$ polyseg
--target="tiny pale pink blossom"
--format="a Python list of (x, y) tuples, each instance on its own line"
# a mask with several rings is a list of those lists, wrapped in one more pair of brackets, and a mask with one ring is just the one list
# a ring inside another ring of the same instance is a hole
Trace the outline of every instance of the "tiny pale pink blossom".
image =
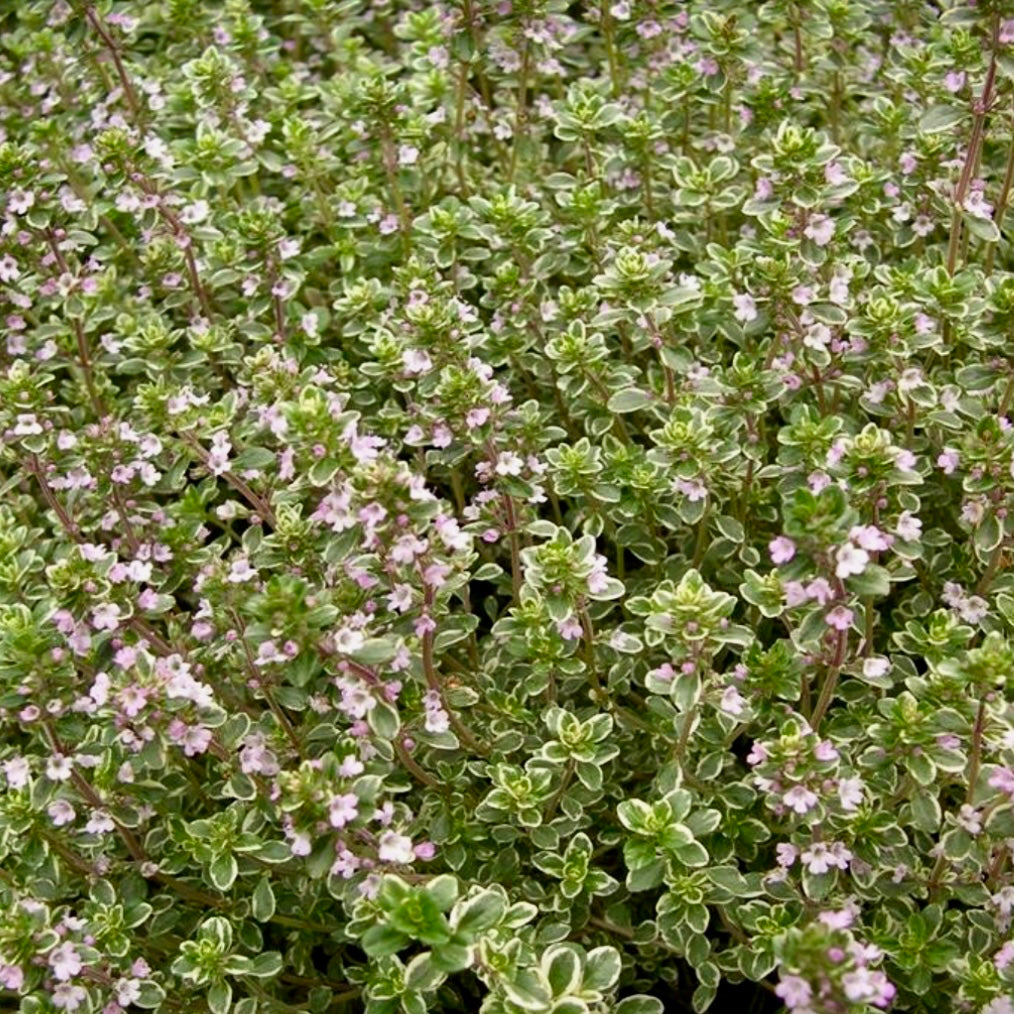
[(358, 816), (358, 797), (352, 792), (332, 797), (329, 806), (329, 823), (336, 828), (343, 828)]
[(379, 837), (378, 858), (383, 862), (406, 864), (411, 863), (415, 857), (411, 839), (407, 836), (398, 833), (392, 830), (387, 830)]
[(804, 815), (817, 805), (818, 799), (816, 794), (802, 785), (797, 785), (788, 790), (782, 797), (783, 803), (799, 815)]
[(841, 632), (847, 631), (850, 627), (854, 619), (854, 614), (852, 610), (844, 606), (839, 604), (832, 609), (825, 617), (825, 622), (833, 628)]
[(749, 323), (757, 319), (758, 313), (754, 299), (748, 293), (737, 293), (733, 295), (733, 302), (735, 309), (734, 318), (742, 323)]
[(850, 542), (839, 547), (835, 554), (836, 563), (835, 574), (840, 580), (863, 573), (870, 559), (867, 551)]
[(818, 214), (813, 216), (804, 229), (804, 234), (818, 246), (822, 247), (827, 245), (834, 236), (835, 228), (835, 222), (827, 216)]
[(779, 565), (787, 563), (791, 561), (795, 555), (796, 550), (796, 546), (793, 540), (784, 536), (778, 536), (769, 542), (768, 548), (771, 559), (774, 564)]

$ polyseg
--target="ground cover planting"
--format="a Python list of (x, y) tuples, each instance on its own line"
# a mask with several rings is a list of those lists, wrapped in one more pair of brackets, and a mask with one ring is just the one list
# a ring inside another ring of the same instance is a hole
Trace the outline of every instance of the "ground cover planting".
[(1001, 0), (602, 0), (232, 0), (28, 1), (0, 6), (0, 1010), (25, 1012), (231, 1014), (662, 1014), (668, 1012), (1014, 1014), (1014, 573), (1014, 280), (1008, 208), (1014, 176), (1014, 8)]

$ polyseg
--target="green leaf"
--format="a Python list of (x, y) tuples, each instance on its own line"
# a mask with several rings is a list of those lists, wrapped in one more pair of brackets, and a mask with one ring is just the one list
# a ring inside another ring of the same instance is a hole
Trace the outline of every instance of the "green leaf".
[(855, 594), (861, 596), (881, 597), (890, 594), (890, 576), (888, 571), (882, 566), (871, 564), (864, 569), (863, 573), (849, 577), (846, 582), (849, 590)]
[(457, 933), (466, 936), (474, 936), (498, 924), (503, 918), (506, 912), (506, 900), (499, 892), (492, 890), (486, 890), (474, 897), (465, 899), (457, 905), (451, 921)]
[(651, 818), (652, 812), (651, 807), (644, 801), (636, 799), (622, 801), (617, 807), (617, 816), (625, 828), (637, 834), (648, 834), (648, 822)]
[(713, 866), (707, 870), (707, 876), (716, 886), (736, 897), (748, 897), (756, 893), (751, 890), (745, 877), (734, 866)]
[(404, 981), (406, 989), (416, 992), (424, 992), (434, 990), (445, 980), (446, 974), (437, 968), (430, 952), (425, 952), (414, 957), (405, 968)]
[(973, 535), (973, 540), (977, 553), (983, 558), (999, 546), (1003, 538), (1003, 526), (995, 516), (991, 514), (985, 517)]
[(132, 1002), (137, 1006), (146, 1009), (157, 1009), (164, 1003), (166, 996), (165, 991), (156, 983), (150, 979), (142, 981), (140, 995)]
[(254, 918), (259, 922), (266, 922), (274, 915), (276, 904), (274, 894), (268, 877), (262, 877), (254, 891), (251, 898), (251, 910)]
[(216, 857), (209, 867), (209, 874), (211, 882), (218, 890), (225, 891), (231, 887), (238, 873), (238, 864), (232, 853)]
[(628, 889), (632, 892), (650, 890), (659, 886), (663, 881), (665, 870), (665, 863), (661, 860), (656, 859), (647, 865), (629, 870), (625, 882)]
[(554, 998), (564, 996), (576, 991), (582, 981), (583, 970), (580, 951), (575, 945), (561, 944), (548, 949), (543, 957), (541, 964), (542, 972)]
[(962, 121), (967, 113), (967, 108), (943, 105), (939, 105), (930, 108), (919, 120), (919, 130), (924, 133), (936, 133), (950, 129)]
[(247, 974), (257, 978), (272, 978), (279, 974), (283, 967), (282, 955), (277, 951), (265, 951), (252, 958)]
[(434, 901), (440, 911), (445, 911), (451, 908), (458, 896), (459, 886), (457, 878), (449, 874), (443, 874), (426, 883), (425, 891)]
[(260, 861), (273, 864), (282, 863), (292, 859), (292, 853), (290, 848), (285, 842), (279, 841), (270, 841), (263, 844), (256, 852), (256, 856)]
[(547, 1010), (551, 1002), (552, 998), (548, 991), (531, 970), (521, 968), (513, 976), (501, 978), (501, 986), (508, 1000), (525, 1011), (542, 1012)]
[(397, 643), (391, 638), (372, 638), (366, 640), (359, 648), (350, 653), (350, 657), (361, 664), (370, 666), (383, 665), (391, 661), (397, 653), (398, 647)]
[(692, 1007), (696, 1014), (702, 1014), (709, 1009), (714, 1000), (717, 995), (717, 988), (713, 986), (701, 984), (695, 989), (691, 999)]
[(399, 733), (401, 726), (399, 712), (395, 706), (379, 699), (374, 707), (367, 712), (367, 723), (371, 731), (380, 738), (389, 741), (393, 740)]
[(920, 830), (932, 833), (939, 829), (942, 819), (942, 813), (935, 789), (918, 788), (913, 792), (910, 801), (913, 822)]
[(665, 1008), (663, 1002), (657, 998), (642, 994), (638, 994), (620, 1000), (615, 1009), (615, 1014), (664, 1014)]
[(207, 993), (207, 1001), (211, 1014), (226, 1014), (230, 1011), (232, 998), (232, 987), (226, 980), (219, 980), (210, 987)]
[(448, 974), (460, 971), (472, 965), (472, 948), (463, 944), (453, 943), (445, 943), (435, 948), (431, 953), (432, 961), (437, 969)]
[(702, 867), (708, 865), (709, 857), (707, 850), (699, 842), (694, 841), (677, 847), (673, 851), (678, 860), (685, 865), (691, 867)]
[(232, 926), (226, 918), (215, 916), (207, 919), (201, 924), (198, 933), (199, 940), (211, 940), (217, 945), (219, 952), (224, 954), (231, 948), (233, 936)]
[(276, 453), (266, 448), (250, 447), (244, 450), (231, 462), (230, 469), (235, 473), (240, 473), (249, 470), (263, 470), (274, 466), (276, 462)]
[(584, 988), (605, 992), (611, 989), (619, 979), (622, 968), (622, 964), (619, 952), (612, 946), (603, 946), (590, 951), (587, 955), (585, 965)]
[(635, 388), (627, 388), (616, 392), (608, 400), (607, 407), (610, 412), (621, 414), (629, 413), (646, 408), (654, 402), (654, 397), (651, 393)]
[(406, 935), (387, 925), (379, 925), (370, 928), (361, 938), (360, 945), (366, 953), (372, 957), (380, 957), (393, 954), (407, 946), (411, 940)]
[(979, 239), (992, 243), (998, 242), (1000, 238), (1000, 231), (993, 219), (985, 219), (965, 212), (961, 217), (969, 233)]

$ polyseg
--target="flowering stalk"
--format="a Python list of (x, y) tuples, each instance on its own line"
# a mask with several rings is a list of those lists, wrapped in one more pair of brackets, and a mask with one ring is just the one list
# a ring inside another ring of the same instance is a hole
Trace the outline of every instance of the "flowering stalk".
[(964, 206), (965, 200), (982, 150), (986, 118), (992, 106), (996, 74), (1001, 22), (999, 9), (992, 18), (989, 64), (981, 95), (973, 104), (973, 125), (960, 177), (954, 192), (953, 207), (946, 261), (948, 275), (953, 275), (956, 269)]
[(118, 45), (110, 34), (101, 16), (92, 4), (85, 4), (85, 15), (88, 21), (99, 36), (114, 65), (118, 77), (133, 118), (135, 122), (139, 120), (142, 110), (131, 82), (121, 58)]
[[(1000, 191), (997, 199), (994, 219), (998, 232), (1002, 235), (1002, 228), (1014, 181), (1014, 145), (1011, 145)], [(987, 249), (984, 271), (987, 276), (992, 275), (998, 243), (993, 243)], [(1014, 130), (1014, 118), (1012, 118), (1012, 130)]]

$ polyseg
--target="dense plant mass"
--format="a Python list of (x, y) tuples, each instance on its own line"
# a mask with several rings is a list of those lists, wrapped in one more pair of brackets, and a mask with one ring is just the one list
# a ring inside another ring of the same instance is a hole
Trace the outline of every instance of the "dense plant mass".
[(1014, 664), (1014, 262), (1003, 230), (1014, 174), (1014, 11), (1001, 0), (614, 0), (268, 0), (22, 1), (0, 15), (0, 1007), (40, 1012), (638, 1014), (690, 1010), (1011, 1014), (1014, 1009), (1014, 708), (1005, 688)]

